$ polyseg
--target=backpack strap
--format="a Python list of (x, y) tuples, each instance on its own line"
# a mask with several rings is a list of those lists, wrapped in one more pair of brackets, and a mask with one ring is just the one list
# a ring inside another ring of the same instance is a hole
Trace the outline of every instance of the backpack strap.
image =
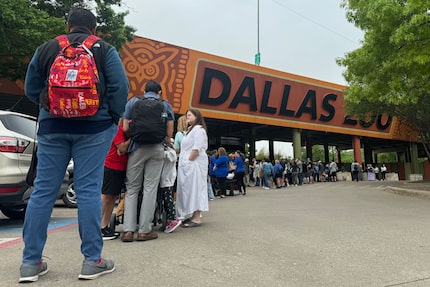
[(81, 43), (84, 45), (88, 48), (91, 49), (94, 44), (98, 41), (100, 40), (100, 38), (94, 35), (90, 35)]
[(56, 38), (59, 44), (59, 45), (61, 48), (62, 49), (69, 45), (70, 44), (68, 39), (67, 35), (59, 35), (61, 36), (57, 36)]

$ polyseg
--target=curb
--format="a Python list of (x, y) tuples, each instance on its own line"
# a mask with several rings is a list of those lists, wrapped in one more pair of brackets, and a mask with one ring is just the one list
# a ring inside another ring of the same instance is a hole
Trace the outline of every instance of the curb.
[(430, 192), (426, 191), (414, 190), (410, 189), (406, 189), (395, 187), (387, 187), (383, 190), (385, 191), (400, 195), (407, 196), (409, 196), (421, 198), (430, 199)]

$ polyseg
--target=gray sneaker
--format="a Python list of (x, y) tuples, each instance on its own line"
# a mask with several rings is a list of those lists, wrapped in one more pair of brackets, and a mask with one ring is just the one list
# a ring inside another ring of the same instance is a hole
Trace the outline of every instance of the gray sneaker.
[(44, 275), (48, 272), (47, 263), (42, 261), (41, 261), (37, 264), (31, 264), (23, 263), (20, 268), (20, 274), (19, 283), (35, 282), (40, 278), (38, 277)]
[(98, 278), (99, 276), (113, 272), (115, 269), (114, 263), (112, 260), (108, 260), (101, 258), (100, 259), (100, 260), (95, 262), (93, 261), (84, 261), (82, 267), (81, 272), (78, 277), (80, 279), (90, 280)]

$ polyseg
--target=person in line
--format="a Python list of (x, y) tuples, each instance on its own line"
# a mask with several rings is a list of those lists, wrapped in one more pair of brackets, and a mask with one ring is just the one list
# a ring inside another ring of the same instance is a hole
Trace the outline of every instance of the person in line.
[[(143, 197), (140, 211), (138, 232), (136, 240), (141, 241), (153, 240), (158, 238), (157, 233), (152, 230), (152, 223), (154, 216), (157, 195), (160, 178), (164, 162), (164, 145), (171, 145), (170, 140), (173, 136), (174, 122), (174, 115), (172, 107), (168, 101), (163, 101), (164, 107), (167, 114), (166, 135), (163, 142), (152, 144), (141, 144), (137, 143), (132, 140), (128, 150), (129, 154), (126, 176), (127, 177), (126, 186), (127, 191), (125, 198), (123, 233), (121, 238), (122, 242), (130, 242), (134, 241), (134, 234), (136, 230), (137, 221), (138, 199), (139, 193), (143, 187)], [(144, 98), (161, 98), (162, 92), (161, 86), (157, 81), (149, 80), (146, 84)], [(134, 104), (141, 99), (134, 97), (127, 102), (124, 114), (124, 118), (132, 121), (131, 112)], [(126, 133), (129, 129), (128, 121), (124, 121), (125, 129)]]
[(209, 167), (210, 183), (214, 196), (220, 196), (219, 191), (219, 186), (217, 182), (216, 177), (214, 170), (214, 168), (215, 162), (218, 156), (218, 149), (217, 151), (216, 149), (212, 151), (210, 156), (209, 159)]
[(377, 178), (375, 176), (375, 172), (372, 164), (368, 164), (367, 167), (367, 175), (368, 175), (367, 177), (369, 181), (373, 181)]
[(357, 161), (358, 160), (354, 160), (352, 164), (351, 165), (351, 171), (352, 177), (352, 181), (359, 181), (359, 173), (360, 167)]
[(211, 175), (211, 158), (212, 157), (208, 156), (208, 166), (207, 183), (207, 187), (208, 199), (211, 201), (215, 199), (215, 197), (214, 192), (212, 188)]
[(279, 160), (275, 160), (274, 170), (275, 184), (277, 189), (281, 188), (282, 186), (283, 176), (284, 170)]
[(119, 235), (119, 233), (115, 232), (115, 226), (109, 226), (113, 210), (115, 206), (115, 203), (124, 187), (125, 181), (128, 155), (127, 150), (130, 143), (131, 139), (126, 137), (123, 127), (123, 119), (120, 119), (118, 126), (118, 130), (113, 140), (104, 164), (104, 173), (102, 191), (102, 227), (101, 232), (104, 240), (109, 240), (116, 239)]
[(249, 160), (249, 185), (247, 186), (251, 187), (250, 183), (252, 182), (255, 186), (256, 177), (255, 179), (254, 171), (256, 160), (254, 157), (250, 162)]
[(181, 149), (178, 166), (177, 189), (177, 209), (179, 218), (184, 218), (183, 227), (197, 227), (201, 225), (201, 213), (209, 210), (208, 201), (207, 185), (208, 167), (208, 158), (206, 152), (208, 145), (208, 140), (205, 121), (200, 111), (196, 109), (188, 109), (186, 116), (189, 127), (184, 138), (181, 143)]
[(384, 181), (385, 181), (386, 177), (387, 168), (385, 164), (386, 163), (383, 163), (380, 170), (381, 170), (381, 174), (382, 178), (380, 178)]
[(320, 175), (319, 171), (322, 166), (321, 161), (317, 161), (319, 162), (314, 163), (312, 167), (313, 173), (312, 171), (312, 176), (313, 182), (320, 182), (320, 178), (319, 174)]
[[(74, 184), (78, 199), (78, 221), (81, 244), (81, 252), (84, 258), (79, 279), (94, 279), (115, 270), (114, 261), (101, 258), (103, 243), (101, 231), (101, 216), (102, 212), (101, 191), (103, 176), (104, 162), (116, 130), (116, 125), (123, 112), (127, 99), (129, 86), (124, 67), (116, 49), (100, 39), (92, 48), (95, 59), (99, 69), (102, 104), (94, 116), (82, 118), (63, 118), (51, 115), (47, 110), (40, 108), (38, 122), (37, 142), (38, 146), (37, 154), (38, 158), (37, 173), (32, 194), (27, 207), (23, 230), (24, 247), (19, 282), (34, 282), (49, 271), (47, 265), (42, 259), (43, 250), (46, 243), (48, 223), (69, 161), (74, 158)], [(60, 49), (58, 41), (54, 38), (38, 47), (29, 64), (25, 81), (25, 95), (41, 108), (40, 98), (42, 91), (46, 90), (50, 68)], [(96, 31), (96, 17), (91, 11), (80, 8), (72, 8), (68, 15), (67, 26), (69, 42), (81, 42)], [(98, 57), (104, 60), (97, 63)]]
[(234, 173), (235, 175), (235, 179), (237, 180), (237, 184), (239, 192), (239, 194), (246, 195), (246, 186), (244, 181), (245, 171), (245, 167), (244, 156), (240, 151), (236, 151), (233, 158), (233, 163), (235, 167)]
[(267, 158), (266, 158), (262, 160), (262, 166), (261, 168), (263, 172), (264, 176), (264, 187), (262, 187), (266, 190), (270, 189), (270, 181), (269, 183), (270, 178), (273, 178), (273, 166), (269, 159)]
[(160, 183), (160, 190), (163, 201), (163, 207), (166, 214), (166, 226), (163, 231), (166, 233), (170, 233), (174, 231), (177, 227), (181, 225), (182, 221), (176, 217), (176, 211), (174, 197), (174, 188), (175, 182), (177, 175), (176, 165), (177, 159), (177, 155), (175, 149), (165, 145), (164, 149), (164, 158), (162, 171)]
[(259, 162), (254, 158), (253, 159), (253, 164), (252, 162), (254, 177), (255, 181), (255, 185), (254, 186), (256, 187), (261, 185), (262, 187), (262, 181), (261, 183), (260, 176), (261, 166)]
[(337, 175), (338, 167), (335, 161), (333, 159), (329, 165), (329, 175), (330, 181), (335, 182), (337, 181)]
[(226, 180), (227, 182), (227, 176), (229, 172), (229, 159), (226, 151), (224, 147), (219, 147), (218, 150), (218, 158), (215, 160), (213, 170), (216, 177), (216, 180), (219, 186), (220, 191), (219, 192), (219, 197), (221, 198), (225, 198), (226, 194), (227, 185)]
[(245, 172), (244, 178), (244, 182), (247, 187), (251, 187), (250, 182), (250, 176), (252, 172), (250, 167), (249, 160), (248, 158), (245, 158), (244, 166)]
[(375, 175), (375, 179), (379, 181), (380, 180), (380, 176), (379, 173), (380, 175), (380, 170), (377, 164), (375, 164), (374, 171)]
[(290, 161), (286, 161), (285, 168), (285, 178), (284, 176), (285, 182), (285, 184), (288, 188), (288, 186), (292, 186), (292, 167), (291, 169), (292, 163)]
[(293, 186), (297, 186), (299, 183), (299, 178), (298, 176), (300, 172), (300, 168), (298, 164), (298, 159), (297, 159), (293, 161), (291, 165), (291, 174), (292, 178), (291, 185)]
[(174, 147), (178, 156), (179, 157), (181, 142), (182, 140), (185, 136), (188, 126), (186, 115), (183, 115), (179, 117), (177, 121), (177, 131), (175, 135), (174, 142)]

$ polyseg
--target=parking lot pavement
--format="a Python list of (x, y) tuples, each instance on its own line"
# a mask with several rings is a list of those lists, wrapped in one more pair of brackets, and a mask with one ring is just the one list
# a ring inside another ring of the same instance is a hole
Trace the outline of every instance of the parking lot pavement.
[[(179, 228), (171, 234), (165, 234), (154, 228), (159, 234), (159, 239), (146, 242), (123, 243), (119, 240), (106, 241), (103, 256), (114, 259), (116, 264), (116, 273), (88, 282), (79, 282), (77, 278), (81, 266), (80, 241), (76, 224), (65, 225), (50, 232), (44, 254), (50, 270), (46, 275), (40, 278), (36, 286), (154, 286), (291, 286), (295, 287), (332, 286), (430, 286), (430, 229), (427, 224), (430, 220), (430, 211), (427, 199), (397, 195), (386, 191), (387, 186), (396, 185), (385, 182), (338, 182), (334, 183), (320, 183), (287, 188), (266, 190), (258, 188), (249, 188), (246, 196), (236, 196), (210, 201), (210, 212), (204, 214), (201, 227), (195, 228)], [(0, 248), (1, 259), (0, 272), (2, 276), (0, 286), (15, 286), (18, 279), (18, 272), (23, 245), (20, 241)], [(52, 220), (72, 219), (77, 211), (56, 206)], [(0, 220), (0, 235), (20, 237), (20, 233), (7, 231)]]

